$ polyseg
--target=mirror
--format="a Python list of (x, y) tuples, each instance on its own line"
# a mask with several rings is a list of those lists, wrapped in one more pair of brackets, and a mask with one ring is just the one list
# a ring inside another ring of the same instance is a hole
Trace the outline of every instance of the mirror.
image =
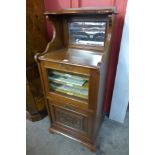
[(105, 32), (106, 26), (106, 22), (70, 22), (69, 25), (69, 43), (72, 44), (80, 44), (84, 45), (99, 46), (104, 46)]

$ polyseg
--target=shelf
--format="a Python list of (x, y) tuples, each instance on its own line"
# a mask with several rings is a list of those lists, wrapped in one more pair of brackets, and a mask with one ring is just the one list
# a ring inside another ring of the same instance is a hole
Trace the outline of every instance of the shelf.
[(58, 93), (66, 94), (74, 98), (78, 97), (78, 98), (86, 100), (88, 100), (89, 84), (89, 79), (87, 77), (79, 76), (71, 74), (60, 72), (53, 70), (48, 69), (48, 73), (49, 89), (50, 91)]
[(65, 49), (67, 48), (63, 48), (58, 50), (50, 52), (49, 52), (39, 58), (41, 59), (39, 60), (43, 60), (48, 61), (61, 63), (66, 64), (70, 64), (84, 66), (90, 68), (95, 68), (95, 70), (98, 66), (98, 63), (102, 61), (102, 57), (104, 56), (104, 53), (93, 50), (91, 51), (80, 49), (71, 48)]
[(84, 77), (77, 76), (65, 73), (63, 73), (55, 71), (49, 71), (48, 76), (48, 80), (51, 81), (55, 82), (59, 84), (61, 84), (68, 85), (68, 86), (80, 88), (81, 87), (86, 83), (87, 80), (88, 82), (88, 78)]
[(50, 85), (51, 90), (53, 90), (53, 91), (62, 93), (77, 97), (85, 99), (88, 99), (88, 90), (77, 88), (65, 85), (56, 84), (52, 83), (48, 84)]
[(49, 78), (49, 83), (52, 83), (53, 82), (57, 84), (69, 86), (77, 88), (84, 90), (88, 90), (89, 84), (90, 83), (86, 82), (81, 86), (78, 86), (66, 83), (61, 82), (54, 80), (50, 80)]

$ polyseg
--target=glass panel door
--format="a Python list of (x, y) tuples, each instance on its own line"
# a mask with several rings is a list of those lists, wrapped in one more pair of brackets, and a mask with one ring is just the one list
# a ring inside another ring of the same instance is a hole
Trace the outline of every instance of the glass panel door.
[(85, 99), (83, 100), (88, 100), (89, 81), (88, 77), (78, 75), (67, 73), (62, 72), (54, 70), (48, 69), (48, 73), (49, 89), (51, 92), (60, 93), (58, 94), (68, 95), (74, 98)]

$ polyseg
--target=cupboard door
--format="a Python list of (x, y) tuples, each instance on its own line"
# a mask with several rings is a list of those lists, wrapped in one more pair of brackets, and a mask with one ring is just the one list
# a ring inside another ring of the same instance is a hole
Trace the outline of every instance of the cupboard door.
[(62, 107), (51, 104), (49, 105), (53, 121), (53, 123), (59, 125), (60, 127), (62, 126), (68, 128), (72, 130), (77, 131), (86, 135), (90, 135), (91, 131), (91, 120), (90, 116), (85, 113), (82, 113), (75, 111)]
[(68, 112), (68, 110), (66, 110), (59, 108), (55, 108), (55, 113), (56, 121), (68, 127), (72, 127), (71, 128), (86, 132), (87, 132), (88, 128), (87, 124), (88, 122), (87, 118), (85, 116), (81, 115), (77, 115), (77, 114), (72, 112)]

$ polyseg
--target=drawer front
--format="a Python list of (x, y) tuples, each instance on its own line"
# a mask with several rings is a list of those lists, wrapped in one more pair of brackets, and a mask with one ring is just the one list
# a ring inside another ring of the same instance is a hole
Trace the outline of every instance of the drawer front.
[(86, 135), (90, 135), (91, 134), (92, 126), (92, 116), (87, 112), (82, 111), (77, 109), (76, 108), (69, 105), (63, 106), (59, 106), (61, 105), (49, 103), (49, 106), (52, 117), (53, 123), (57, 123), (55, 124), (68, 128), (72, 130), (77, 131)]
[(83, 67), (79, 66), (76, 66), (68, 64), (59, 63), (51, 62), (47, 62), (43, 61), (42, 63), (45, 68), (51, 68), (56, 70), (69, 72), (77, 74), (80, 74), (88, 76), (90, 75), (90, 69), (88, 68)]
[[(81, 108), (86, 110), (90, 110), (88, 108), (88, 103), (83, 101), (75, 100), (71, 98), (69, 98), (65, 96), (60, 95), (58, 94), (50, 93), (50, 95), (47, 95), (47, 99), (51, 101), (55, 104), (62, 106), (66, 106), (66, 105), (66, 104), (63, 103), (67, 103), (68, 106), (69, 105), (71, 105), (73, 109), (73, 107)], [(57, 102), (58, 101), (60, 102)]]

